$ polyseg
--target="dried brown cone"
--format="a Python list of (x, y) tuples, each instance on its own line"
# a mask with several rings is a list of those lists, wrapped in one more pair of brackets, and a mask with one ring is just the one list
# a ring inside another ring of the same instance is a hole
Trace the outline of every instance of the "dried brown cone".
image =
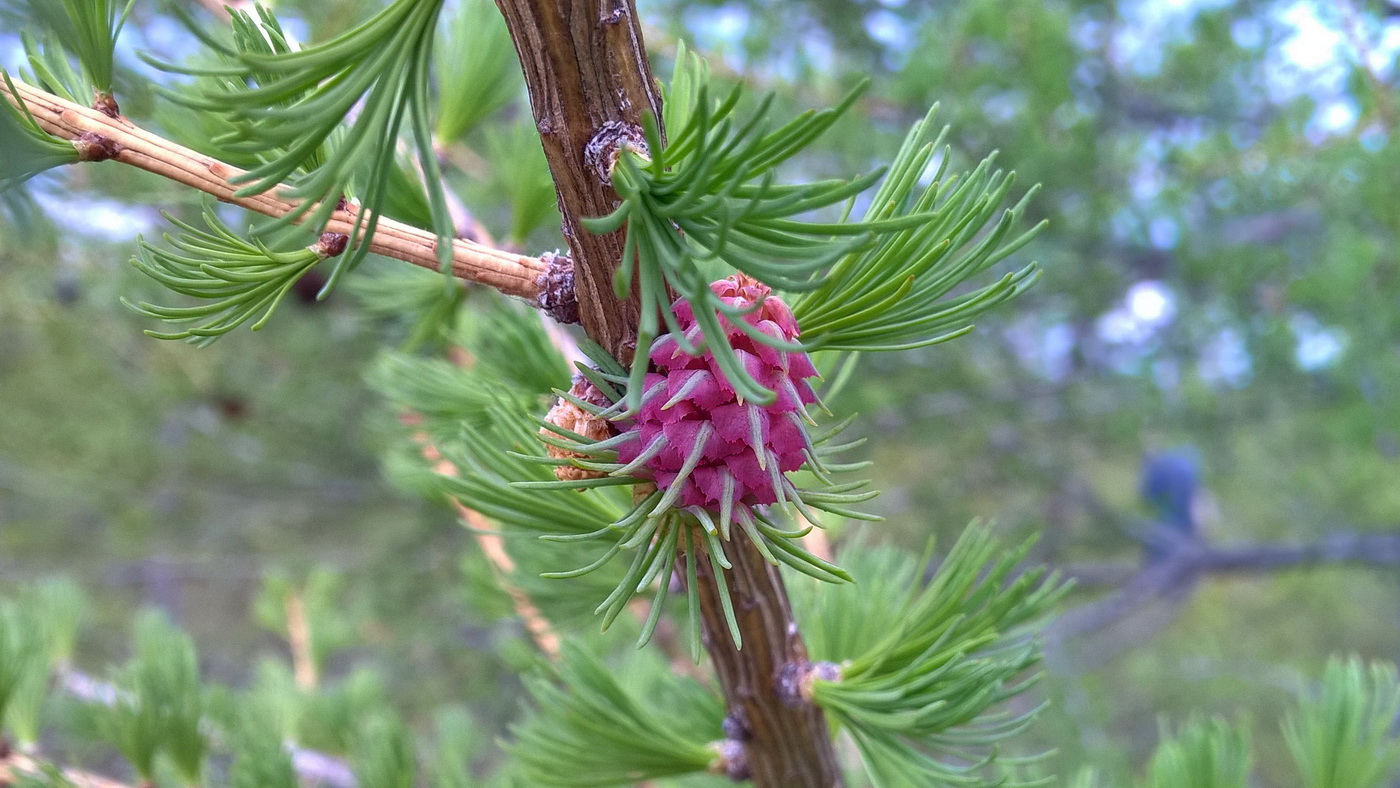
[[(614, 425), (608, 420), (596, 417), (567, 399), (561, 397), (547, 414), (546, 420), (549, 424), (577, 434), (594, 441), (601, 441), (616, 434)], [(611, 404), (593, 384), (581, 376), (576, 376), (569, 392), (574, 398), (604, 407)], [(552, 468), (556, 478), (562, 481), (580, 481), (605, 477), (607, 473), (582, 468), (571, 465), (560, 465)], [(588, 455), (547, 444), (548, 455), (555, 459), (589, 459)], [(555, 437), (548, 428), (541, 427), (541, 435)]]

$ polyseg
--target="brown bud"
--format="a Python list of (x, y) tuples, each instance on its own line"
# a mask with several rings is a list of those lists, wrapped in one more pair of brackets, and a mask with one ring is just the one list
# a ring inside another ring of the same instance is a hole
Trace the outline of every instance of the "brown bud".
[(119, 143), (105, 136), (92, 132), (84, 132), (71, 142), (78, 153), (80, 161), (93, 162), (106, 161), (115, 158), (122, 152), (123, 148)]

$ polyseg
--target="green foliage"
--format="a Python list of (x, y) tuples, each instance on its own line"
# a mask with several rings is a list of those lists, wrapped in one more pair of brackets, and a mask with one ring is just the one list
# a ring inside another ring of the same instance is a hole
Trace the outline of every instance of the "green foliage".
[(282, 300), (306, 272), (332, 255), (325, 242), (290, 251), (274, 251), (259, 240), (246, 240), (227, 227), (207, 205), (202, 215), (207, 231), (165, 215), (182, 232), (176, 236), (163, 236), (175, 249), (162, 249), (141, 239), (137, 256), (130, 261), (135, 268), (174, 292), (208, 302), (190, 307), (167, 307), (144, 302), (132, 303), (123, 298), (122, 302), (136, 313), (176, 325), (199, 322), (198, 326), (168, 332), (146, 331), (147, 336), (169, 340), (182, 339), (204, 347), (261, 313), (251, 328), (256, 331), (265, 326)]
[(1301, 774), (1301, 788), (1378, 788), (1392, 783), (1400, 760), (1400, 742), (1392, 732), (1400, 707), (1400, 687), (1394, 666), (1380, 663), (1365, 666), (1357, 658), (1346, 661), (1335, 659), (1328, 663), (1319, 688), (1300, 699), (1298, 710), (1286, 718), (1283, 724), (1285, 740)]
[(393, 325), (397, 334), (402, 334), (401, 349), (408, 353), (438, 347), (449, 340), (460, 315), (466, 292), (458, 281), (424, 269), (396, 264), (390, 267), (378, 266), (350, 280), (347, 287), (365, 311)]
[[(699, 59), (681, 54), (665, 103), (687, 105), (686, 124), (669, 127), (670, 142), (663, 145), (654, 117), (647, 125), (647, 151), (622, 150), (612, 171), (613, 187), (623, 201), (614, 213), (586, 224), (595, 233), (627, 227), (622, 264), (618, 270), (616, 290), (620, 295), (636, 288), (642, 302), (638, 348), (648, 348), (661, 332), (663, 322), (686, 353), (695, 351), (670, 310), (672, 291), (688, 301), (706, 338), (724, 337), (720, 315), (738, 316), (738, 310), (720, 301), (709, 289), (716, 264), (748, 274), (771, 286), (791, 290), (809, 288), (811, 276), (866, 240), (863, 235), (876, 228), (838, 223), (810, 224), (795, 221), (794, 216), (844, 201), (871, 184), (869, 176), (849, 183), (832, 181), (794, 186), (775, 186), (773, 171), (829, 128), (858, 96), (854, 92), (835, 108), (805, 114), (769, 132), (767, 98), (743, 124), (734, 118), (742, 93), (736, 87), (724, 100), (711, 104), (708, 72)], [(744, 398), (767, 404), (776, 396), (749, 376), (728, 344), (711, 347), (725, 375)], [(639, 400), (645, 364), (634, 364), (631, 383), (632, 405)], [(768, 345), (777, 341), (738, 319), (733, 323)]]
[(274, 705), (266, 699), (255, 696), (239, 700), (236, 705), (235, 720), (229, 735), (230, 747), (236, 754), (229, 768), (228, 781), (230, 788), (297, 788), (300, 783), (282, 738), (282, 727), (277, 724), (278, 713)]
[(1024, 691), (1032, 679), (1023, 675), (1039, 661), (1039, 646), (1032, 638), (1035, 624), (1066, 589), (1042, 569), (1020, 571), (1030, 543), (1008, 550), (994, 538), (988, 526), (975, 523), (966, 530), (925, 586), (913, 558), (890, 550), (844, 552), (857, 585), (817, 593), (809, 586), (798, 592), (794, 610), (811, 635), (812, 657), (840, 663), (840, 679), (813, 681), (810, 698), (854, 738), (873, 781), (880, 786), (940, 784), (982, 785), (995, 761), (997, 743), (1023, 730), (1037, 711), (992, 711), (993, 707)]
[(435, 138), (444, 144), (467, 135), (483, 121), (507, 105), (520, 94), (522, 86), (513, 45), (508, 31), (494, 4), (488, 0), (463, 0), (452, 18), (448, 20), (434, 61), (439, 81), (437, 118), (434, 130)]
[(629, 664), (611, 670), (584, 651), (567, 643), (554, 677), (529, 677), (525, 684), (534, 703), (523, 721), (512, 728), (511, 752), (520, 763), (521, 773), (530, 785), (600, 788), (704, 771), (717, 759), (710, 743), (722, 738), (723, 707), (719, 699), (695, 680), (673, 676), (661, 660), (640, 652)]
[(15, 715), (12, 706), (23, 697), (24, 690), (34, 684), (36, 675), (41, 683), (47, 678), (43, 638), (36, 623), (25, 611), (7, 603), (0, 610), (0, 725), (7, 729), (14, 726), (9, 719)]
[[(84, 614), (85, 602), (80, 590), (69, 581), (54, 579), (35, 584), (26, 589), (7, 618), (11, 635), (21, 647), (13, 664), (18, 680), (9, 693), (8, 703), (0, 702), (0, 721), (6, 724), (14, 739), (22, 747), (33, 746), (39, 741), (43, 709), (53, 669), (66, 666), (72, 658), (78, 627)], [(4, 684), (7, 678), (0, 678), (0, 685)]]
[(471, 788), (475, 785), (468, 765), (482, 742), (474, 722), (464, 709), (449, 708), (440, 711), (435, 717), (436, 752), (432, 763), (430, 785), (434, 788)]
[[(949, 339), (946, 333), (975, 314), (1018, 293), (1033, 281), (1033, 266), (929, 313), (932, 305), (956, 285), (1025, 245), (1031, 233), (1001, 245), (1022, 206), (1009, 211), (986, 238), (974, 241), (1009, 190), (1012, 178), (984, 165), (941, 202), (937, 180), (911, 203), (909, 197), (933, 156), (929, 117), (913, 129), (864, 219), (829, 222), (802, 221), (800, 217), (853, 199), (880, 179), (879, 171), (856, 179), (781, 186), (774, 184), (776, 168), (810, 145), (851, 107), (860, 92), (853, 92), (834, 108), (806, 113), (771, 131), (768, 116), (772, 95), (762, 101), (747, 122), (735, 118), (742, 94), (737, 87), (723, 100), (711, 103), (709, 72), (699, 60), (681, 52), (667, 96), (669, 141), (664, 146), (654, 122), (647, 127), (648, 151), (623, 150), (611, 176), (622, 203), (614, 213), (588, 224), (596, 233), (626, 226), (627, 234), (616, 290), (622, 294), (636, 287), (642, 302), (639, 347), (648, 347), (665, 326), (686, 353), (696, 350), (669, 308), (673, 291), (689, 302), (705, 338), (724, 337), (721, 317), (738, 318), (740, 310), (721, 301), (709, 288), (716, 266), (745, 273), (777, 289), (814, 292), (804, 300), (814, 324), (811, 330), (796, 309), (805, 347), (856, 349), (902, 349)], [(767, 404), (776, 396), (750, 377), (727, 344), (710, 339), (709, 346), (729, 381), (744, 398)], [(633, 365), (630, 389), (635, 407), (646, 365)], [(730, 322), (766, 345), (778, 342), (737, 318)]]
[[(428, 90), (434, 38), (442, 0), (396, 0), (370, 20), (331, 41), (298, 50), (288, 48), (269, 12), (259, 8), (259, 23), (242, 11), (244, 29), (265, 31), (279, 42), (273, 51), (260, 50), (251, 34), (228, 44), (202, 32), (191, 19), (189, 28), (220, 56), (224, 64), (211, 66), (158, 64), (168, 71), (217, 79), (197, 81), (184, 90), (162, 90), (164, 97), (202, 112), (226, 115), (232, 124), (232, 132), (217, 141), (220, 146), (246, 154), (272, 150), (266, 161), (235, 179), (244, 185), (241, 194), (256, 194), (289, 183), (282, 195), (303, 201), (300, 209), (278, 220), (283, 225), (301, 220), (314, 227), (323, 226), (342, 198), (358, 197), (362, 206), (350, 238), (351, 252), (337, 261), (327, 283), (330, 289), (369, 252), (365, 241), (375, 230), (396, 170), (399, 132), (406, 123), (427, 182), (435, 230), (441, 239), (453, 236), (432, 141)], [(451, 245), (443, 242), (438, 250), (444, 267), (450, 259)], [(342, 122), (359, 106), (358, 114), (342, 131)]]
[[(281, 638), (288, 638), (291, 625), (306, 627), (307, 649), (317, 675), (322, 675), (330, 655), (356, 640), (355, 621), (344, 607), (344, 576), (323, 568), (316, 568), (297, 580), (283, 573), (268, 574), (253, 604), (253, 612), (260, 625)], [(289, 622), (289, 609), (294, 604), (300, 608), (304, 621)]]
[(361, 720), (352, 749), (352, 761), (357, 784), (366, 788), (414, 788), (416, 767), (412, 734), (400, 719), (385, 711), (381, 710)]
[(389, 707), (389, 699), (382, 679), (372, 671), (359, 669), (337, 682), (325, 685), (314, 692), (300, 692), (294, 720), (295, 740), (307, 747), (336, 754), (351, 753), (360, 739), (364, 722)]
[(1194, 719), (1185, 724), (1174, 737), (1168, 737), (1164, 726), (1163, 740), (1149, 765), (1142, 785), (1146, 788), (1247, 788), (1250, 767), (1250, 736), (1247, 726), (1233, 726), (1217, 717), (1208, 720)]
[(203, 699), (194, 646), (188, 636), (174, 628), (161, 613), (147, 611), (136, 624), (136, 655), (117, 677), (115, 694), (110, 704), (99, 703), (88, 706), (88, 711), (102, 737), (116, 746), (142, 780), (151, 781), (156, 776), (156, 757), (164, 752), (186, 784), (197, 784), (201, 778), (207, 743), (201, 727)]
[(533, 122), (526, 118), (500, 127), (494, 126), (486, 131), (485, 149), (492, 163), (491, 193), (505, 196), (510, 208), (509, 242), (518, 246), (524, 244), (533, 232), (552, 221), (557, 222), (557, 197), (538, 133)]
[(0, 159), (0, 193), (6, 192), (47, 170), (78, 161), (78, 151), (70, 142), (53, 137), (40, 128), (25, 104), (18, 99), (19, 93), (7, 71), (0, 70), (8, 94), (0, 98), (0, 145), (7, 153)]
[(792, 309), (803, 331), (802, 342), (810, 347), (847, 350), (903, 350), (939, 343), (965, 334), (973, 328), (966, 323), (979, 314), (1020, 294), (1039, 278), (1035, 263), (1003, 276), (996, 283), (963, 293), (940, 303), (957, 286), (1023, 248), (1045, 224), (1007, 240), (1036, 190), (1029, 191), (1016, 206), (998, 213), (1014, 182), (1014, 174), (992, 169), (992, 159), (984, 160), (972, 173), (944, 178), (952, 150), (944, 147), (931, 182), (914, 196), (934, 159), (946, 129), (935, 140), (933, 122), (935, 109), (913, 126), (863, 218), (871, 223), (911, 214), (928, 217), (918, 225), (886, 235), (877, 243), (847, 255), (833, 266), (816, 289), (798, 295)]
[[(56, 90), (71, 101), (85, 105), (111, 98), (114, 78), (113, 57), (116, 40), (135, 2), (116, 0), (3, 0), (10, 6), (24, 5), (30, 19), (38, 24), (44, 38), (43, 46), (26, 30), (24, 44), (32, 68), (45, 86)], [(78, 60), (82, 74), (78, 75), (67, 61), (70, 54)]]

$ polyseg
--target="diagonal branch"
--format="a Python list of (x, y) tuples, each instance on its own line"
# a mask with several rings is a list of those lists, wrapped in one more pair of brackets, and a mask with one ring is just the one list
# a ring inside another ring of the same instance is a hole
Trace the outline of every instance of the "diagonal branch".
[[(282, 217), (300, 208), (300, 203), (278, 196), (275, 190), (256, 195), (238, 196), (239, 186), (231, 183), (243, 170), (175, 143), (134, 125), (123, 117), (111, 118), (98, 111), (73, 103), (22, 82), (14, 81), (19, 97), (43, 130), (101, 153), (89, 160), (110, 159), (150, 172), (269, 217)], [(540, 306), (552, 272), (551, 260), (567, 261), (567, 257), (550, 255), (550, 260), (511, 253), (458, 238), (453, 244), (453, 272), (458, 278), (485, 285)], [(382, 216), (369, 243), (372, 252), (434, 270), (438, 269), (435, 234)], [(351, 234), (359, 206), (351, 204), (333, 213), (323, 232)], [(7, 86), (0, 81), (0, 96), (16, 104)]]

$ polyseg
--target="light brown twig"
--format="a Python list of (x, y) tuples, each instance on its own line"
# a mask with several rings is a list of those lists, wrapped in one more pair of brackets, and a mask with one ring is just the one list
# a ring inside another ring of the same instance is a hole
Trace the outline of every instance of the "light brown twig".
[[(278, 196), (278, 188), (256, 195), (238, 196), (239, 186), (231, 182), (245, 171), (139, 128), (122, 117), (114, 118), (15, 80), (18, 95), (43, 131), (66, 140), (100, 140), (113, 154), (110, 159), (139, 168), (266, 216), (281, 217), (301, 209), (302, 203)], [(523, 298), (535, 305), (541, 292), (541, 278), (550, 268), (542, 259), (507, 252), (458, 238), (453, 245), (453, 274), (460, 278), (492, 287), (505, 294)], [(382, 216), (368, 244), (373, 252), (437, 271), (437, 239), (433, 233)], [(322, 232), (352, 234), (359, 208), (353, 204), (334, 212)], [(8, 87), (0, 81), (0, 96), (14, 103)]]

